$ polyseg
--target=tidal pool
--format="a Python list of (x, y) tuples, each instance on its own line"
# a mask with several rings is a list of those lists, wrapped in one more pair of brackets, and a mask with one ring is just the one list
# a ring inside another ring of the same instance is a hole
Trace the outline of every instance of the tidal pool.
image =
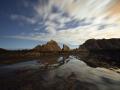
[(48, 57), (38, 60), (34, 60), (23, 62), (18, 63), (10, 65), (2, 65), (0, 68), (0, 90), (120, 90), (120, 74), (108, 69), (99, 67), (95, 68), (89, 66), (84, 62), (83, 61), (78, 59), (73, 56), (69, 56), (68, 58), (60, 57), (52, 57), (46, 58)]

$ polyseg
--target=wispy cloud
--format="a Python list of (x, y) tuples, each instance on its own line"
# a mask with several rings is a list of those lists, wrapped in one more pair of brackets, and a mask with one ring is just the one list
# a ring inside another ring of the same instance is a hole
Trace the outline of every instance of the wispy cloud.
[(34, 24), (38, 21), (36, 19), (31, 17), (31, 18), (26, 16), (14, 14), (13, 14), (9, 16), (11, 17), (10, 18), (13, 20), (17, 20), (24, 23), (26, 22), (30, 24)]
[(29, 36), (24, 35), (20, 36), (22, 35), (12, 36), (12, 38), (15, 37), (13, 38), (23, 39), (34, 40), (43, 41), (47, 41), (53, 39), (59, 42), (60, 43), (64, 43), (72, 45), (77, 45), (81, 44), (86, 40), (92, 38), (100, 39), (105, 38), (109, 39), (110, 38), (116, 38), (120, 37), (120, 26), (118, 30), (117, 26), (116, 29), (112, 27), (110, 27), (104, 30), (97, 30), (97, 26), (93, 26), (91, 29), (89, 25), (88, 27), (83, 28), (79, 27), (72, 29), (57, 31), (56, 30), (55, 34), (51, 33), (53, 34), (47, 33), (36, 33), (32, 34), (34, 33), (27, 35)]
[[(25, 39), (33, 40), (46, 41), (53, 39), (61, 43), (76, 45), (82, 44), (85, 40), (92, 38), (116, 38), (120, 37), (120, 15), (118, 15), (120, 9), (118, 3), (120, 3), (119, 0), (75, 0), (39, 0), (38, 3), (37, 3), (33, 5), (33, 9), (35, 13), (33, 17), (31, 18), (25, 16), (17, 15), (13, 15), (10, 17), (14, 20), (20, 20), (25, 21), (31, 24), (36, 24), (36, 26), (33, 30), (38, 32), (33, 32), (26, 35), (20, 35), (12, 36), (12, 38)], [(44, 33), (39, 30), (44, 29), (45, 32)]]

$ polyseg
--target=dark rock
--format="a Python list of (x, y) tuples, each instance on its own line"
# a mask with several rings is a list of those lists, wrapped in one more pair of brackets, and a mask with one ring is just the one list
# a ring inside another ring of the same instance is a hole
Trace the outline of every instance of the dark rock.
[(120, 39), (96, 39), (98, 40), (92, 39), (88, 39), (90, 40), (87, 40), (84, 44), (79, 47), (79, 49), (84, 49), (82, 48), (89, 50), (118, 50), (119, 49), (120, 51)]
[(5, 49), (1, 48), (0, 47), (0, 51), (7, 51)]
[(0, 48), (0, 53), (3, 53), (8, 51), (2, 48)]
[(87, 56), (84, 57), (82, 56), (79, 57), (83, 60), (89, 65), (93, 67), (104, 67), (108, 68), (113, 67), (120, 67), (120, 39), (116, 39), (118, 38), (114, 39), (96, 39), (98, 40), (94, 39), (91, 39), (87, 40), (84, 44), (79, 47), (79, 50), (85, 49), (89, 51), (87, 52), (89, 52)]

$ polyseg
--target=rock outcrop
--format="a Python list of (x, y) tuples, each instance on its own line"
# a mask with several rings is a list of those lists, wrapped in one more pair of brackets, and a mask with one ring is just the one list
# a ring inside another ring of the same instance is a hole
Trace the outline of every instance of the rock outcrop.
[(52, 40), (43, 45), (39, 45), (34, 48), (34, 50), (39, 51), (61, 51), (61, 49), (59, 45), (58, 45), (56, 41)]
[(5, 49), (1, 48), (0, 47), (0, 51), (7, 51)]
[(6, 50), (2, 48), (0, 48), (0, 53), (3, 53), (7, 51), (8, 50)]
[(120, 50), (120, 39), (100, 39), (96, 40), (94, 39), (91, 39), (87, 40), (84, 44), (79, 47), (79, 49), (83, 49), (92, 50)]
[(69, 46), (68, 46), (64, 44), (63, 45), (62, 51), (70, 51), (70, 50)]

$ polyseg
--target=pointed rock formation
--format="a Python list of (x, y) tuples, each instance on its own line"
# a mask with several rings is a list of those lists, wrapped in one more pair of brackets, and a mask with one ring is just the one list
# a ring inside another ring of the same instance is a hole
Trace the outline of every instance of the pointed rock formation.
[(67, 45), (63, 44), (62, 52), (63, 51), (70, 51), (70, 49)]
[(56, 41), (52, 40), (50, 41), (45, 44), (41, 46), (41, 45), (36, 46), (34, 49), (37, 51), (61, 51), (61, 49), (59, 45), (58, 45)]

